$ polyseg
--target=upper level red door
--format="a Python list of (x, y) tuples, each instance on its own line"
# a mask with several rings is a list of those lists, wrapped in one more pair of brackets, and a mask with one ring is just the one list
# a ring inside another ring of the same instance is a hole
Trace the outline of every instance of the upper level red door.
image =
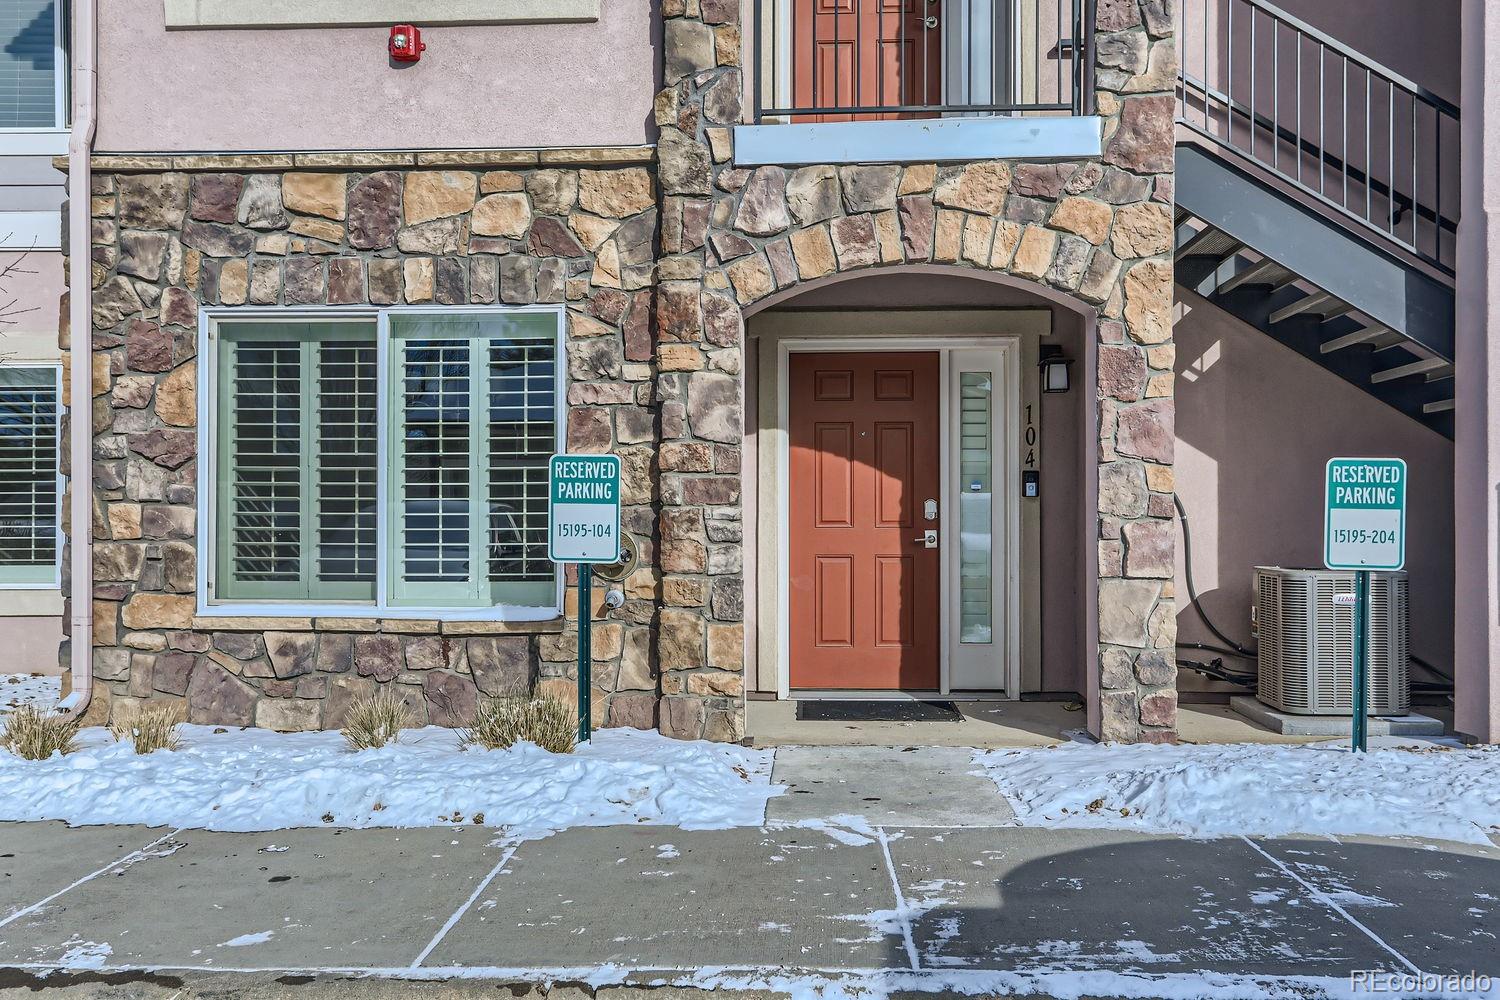
[(940, 681), (940, 549), (925, 545), (924, 532), (941, 526), (925, 517), (924, 502), (940, 498), (940, 370), (937, 352), (883, 353), (792, 353), (789, 371), (790, 468), (789, 579), (789, 675), (792, 688), (936, 690)]
[[(870, 108), (941, 104), (941, 37), (939, 20), (942, 4), (931, 0), (793, 0), (792, 27), (795, 108)], [(796, 121), (809, 122), (888, 119), (915, 116), (909, 113), (850, 113), (794, 116)]]

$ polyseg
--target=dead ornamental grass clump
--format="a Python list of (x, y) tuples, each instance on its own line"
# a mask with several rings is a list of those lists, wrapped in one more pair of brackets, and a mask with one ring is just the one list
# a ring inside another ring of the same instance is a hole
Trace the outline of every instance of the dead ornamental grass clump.
[(390, 690), (381, 691), (355, 699), (350, 705), (341, 734), (353, 751), (381, 748), (398, 739), (401, 730), (410, 726), (412, 719), (410, 712), (402, 701)]
[(160, 750), (177, 751), (182, 745), (180, 729), (183, 719), (182, 707), (174, 704), (151, 704), (141, 709), (133, 720), (117, 722), (110, 725), (110, 731), (117, 742), (131, 740), (135, 754), (144, 755)]
[(488, 700), (480, 704), (471, 727), (460, 731), (459, 737), (462, 747), (477, 746), (487, 749), (507, 749), (520, 741), (527, 741), (553, 753), (563, 754), (572, 753), (577, 743), (578, 727), (577, 715), (572, 707), (556, 697), (544, 695), (529, 699), (517, 697)]
[(46, 760), (56, 754), (68, 754), (77, 750), (76, 738), (79, 728), (78, 721), (67, 716), (53, 714), (34, 705), (25, 705), (16, 709), (5, 718), (4, 729), (0, 734), (0, 747), (24, 759), (36, 761)]

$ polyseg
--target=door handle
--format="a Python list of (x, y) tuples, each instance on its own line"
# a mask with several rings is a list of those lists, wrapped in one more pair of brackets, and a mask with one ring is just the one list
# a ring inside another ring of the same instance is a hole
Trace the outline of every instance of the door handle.
[(938, 534), (937, 529), (929, 529), (924, 532), (924, 536), (914, 539), (914, 542), (922, 544), (927, 548), (934, 549), (939, 547)]
[(928, 29), (936, 28), (939, 22), (937, 16), (933, 15), (929, 15), (923, 18), (923, 25)]

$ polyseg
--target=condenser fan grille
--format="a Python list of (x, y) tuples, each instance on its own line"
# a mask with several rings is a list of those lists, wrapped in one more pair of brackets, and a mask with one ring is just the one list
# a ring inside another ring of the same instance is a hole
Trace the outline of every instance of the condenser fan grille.
[[(1258, 637), (1258, 698), (1278, 710), (1298, 714), (1330, 715), (1347, 714), (1352, 710), (1354, 608), (1334, 601), (1335, 595), (1354, 592), (1354, 573), (1261, 567), (1256, 570), (1255, 588)], [(1370, 713), (1378, 715), (1405, 715), (1409, 709), (1407, 576), (1404, 572), (1371, 574), (1368, 630)]]

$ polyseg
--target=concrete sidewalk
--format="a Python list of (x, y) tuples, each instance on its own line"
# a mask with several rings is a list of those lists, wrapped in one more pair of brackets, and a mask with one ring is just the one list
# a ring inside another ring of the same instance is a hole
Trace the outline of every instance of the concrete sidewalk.
[[(700, 985), (761, 986), (784, 995), (796, 980), (848, 976), (909, 991), (967, 990), (1001, 972), (1045, 978), (1079, 972), (1117, 974), (1122, 991), (1151, 996), (1150, 976), (1346, 977), (1355, 969), (1500, 974), (1494, 929), (1500, 898), (1500, 849), (1360, 839), (1190, 840), (1109, 832), (1006, 827), (1010, 814), (991, 782), (968, 774), (966, 751), (781, 751), (776, 776), (790, 791), (773, 801), (764, 828), (693, 832), (667, 827), (580, 828), (517, 845), (496, 841), (496, 831), (475, 827), (350, 831), (315, 829), (240, 834), (119, 827), (70, 828), (54, 823), (0, 825), (0, 994), (47, 988), (62, 996), (405, 996), (411, 979), (438, 980), (418, 992), (457, 997), (512, 982), (520, 994), (543, 980), (635, 983), (694, 979)], [(730, 970), (706, 979), (705, 966)]]

